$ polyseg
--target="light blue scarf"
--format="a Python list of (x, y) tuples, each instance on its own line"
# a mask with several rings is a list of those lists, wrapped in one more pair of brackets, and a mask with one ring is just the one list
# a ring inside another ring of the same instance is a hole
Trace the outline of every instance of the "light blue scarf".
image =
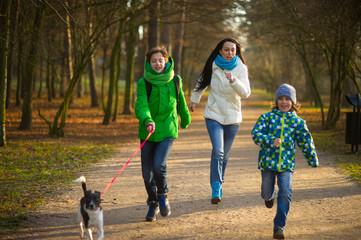
[(219, 53), (215, 59), (215, 62), (220, 68), (228, 70), (233, 70), (237, 65), (240, 59), (237, 55), (230, 61), (225, 60)]

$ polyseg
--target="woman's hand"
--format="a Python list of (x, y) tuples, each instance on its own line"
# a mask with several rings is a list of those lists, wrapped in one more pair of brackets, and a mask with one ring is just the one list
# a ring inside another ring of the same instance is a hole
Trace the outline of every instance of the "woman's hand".
[(188, 107), (191, 112), (194, 112), (196, 104), (197, 103), (193, 103), (192, 101), (191, 105), (190, 103)]
[(149, 122), (146, 127), (147, 131), (149, 132), (153, 132), (155, 129), (155, 123), (153, 122)]
[(235, 79), (232, 73), (230, 72), (225, 72), (226, 78), (231, 82), (229, 83), (233, 83), (235, 80)]

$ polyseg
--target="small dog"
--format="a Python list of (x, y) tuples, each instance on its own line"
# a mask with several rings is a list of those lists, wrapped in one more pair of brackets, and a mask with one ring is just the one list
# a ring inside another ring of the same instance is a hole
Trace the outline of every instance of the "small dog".
[(80, 225), (80, 237), (83, 238), (84, 236), (84, 229), (86, 233), (87, 240), (93, 240), (92, 232), (91, 227), (96, 227), (97, 229), (98, 236), (97, 240), (100, 240), (104, 238), (103, 223), (103, 211), (100, 205), (101, 201), (100, 196), (100, 192), (96, 191), (93, 194), (91, 190), (86, 190), (86, 180), (84, 176), (80, 177), (73, 182), (81, 182), (84, 194), (84, 197), (80, 199), (80, 204), (78, 208), (77, 221)]

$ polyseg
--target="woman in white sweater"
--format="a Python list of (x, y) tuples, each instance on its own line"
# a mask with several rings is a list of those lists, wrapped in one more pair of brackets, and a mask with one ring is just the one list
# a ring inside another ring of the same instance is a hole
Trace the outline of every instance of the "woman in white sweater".
[(248, 76), (248, 71), (241, 50), (240, 44), (234, 38), (226, 38), (219, 43), (210, 55), (198, 80), (196, 86), (190, 100), (189, 110), (193, 112), (196, 106), (200, 101), (201, 97), (206, 89), (210, 86), (210, 90), (206, 107), (205, 108), (204, 116), (207, 128), (212, 144), (212, 150), (210, 172), (210, 180), (212, 191), (212, 195), (211, 200), (212, 204), (219, 204), (222, 196), (222, 185), (231, 147), (239, 128), (239, 124), (242, 122), (241, 103), (241, 98), (248, 98), (251, 92)]

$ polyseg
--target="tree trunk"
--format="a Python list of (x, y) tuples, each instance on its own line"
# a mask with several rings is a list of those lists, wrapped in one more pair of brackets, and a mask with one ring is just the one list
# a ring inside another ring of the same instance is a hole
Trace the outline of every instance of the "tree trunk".
[(50, 63), (50, 53), (49, 51), (47, 52), (48, 56), (46, 63), (46, 85), (48, 102), (51, 102), (52, 97), (51, 90), (51, 85), (50, 81), (51, 77), (50, 74), (51, 76)]
[(23, 74), (24, 67), (23, 66), (23, 42), (21, 38), (20, 37), (18, 44), (18, 53), (17, 70), (18, 74), (17, 79), (16, 98), (16, 101), (15, 106), (20, 106), (21, 98), (22, 87), (23, 81), (22, 82), (23, 76), (26, 74)]
[(98, 107), (98, 100), (96, 88), (95, 72), (94, 70), (95, 68), (94, 59), (92, 56), (88, 64), (89, 82), (90, 86), (91, 100), (91, 107)]
[(78, 79), (77, 88), (77, 97), (80, 98), (85, 94), (83, 94), (84, 90), (83, 83), (84, 82), (82, 77), (80, 77), (79, 81)]
[(6, 144), (5, 124), (6, 114), (6, 103), (7, 69), (7, 54), (8, 46), (9, 32), (10, 16), (10, 12), (11, 0), (2, 0), (0, 4), (0, 60), (2, 64), (0, 64), (0, 147), (4, 147)]
[[(96, 89), (95, 82), (96, 84), (95, 77), (95, 70), (94, 72), (95, 66), (94, 61), (94, 57), (90, 50), (91, 57), (89, 62), (88, 65), (89, 85), (90, 89), (91, 101), (91, 107), (96, 107), (98, 106), (98, 102)], [(90, 18), (90, 10), (88, 6), (88, 0), (83, 0), (84, 9), (86, 21), (86, 26), (89, 26), (87, 30), (87, 38), (90, 39), (90, 34), (92, 31), (92, 24)]]
[(169, 7), (170, 3), (169, 1), (165, 1), (161, 3), (162, 20), (160, 39), (160, 44), (166, 46), (167, 50), (170, 54), (171, 50), (170, 41), (170, 36), (169, 17)]
[[(67, 64), (66, 65), (67, 74), (66, 75), (67, 79), (67, 83), (71, 83), (70, 82), (73, 77), (73, 63), (72, 50), (73, 52), (72, 45), (72, 39), (71, 26), (71, 22), (69, 14), (67, 12), (66, 17), (67, 26), (66, 28), (66, 32), (65, 36), (64, 41), (66, 44), (65, 48), (67, 57), (65, 60)], [(69, 4), (68, 0), (66, 0), (65, 3), (65, 4), (69, 10)]]
[(24, 92), (22, 114), (21, 122), (19, 128), (22, 130), (27, 130), (31, 129), (32, 125), (32, 94), (34, 75), (37, 58), (36, 56), (37, 54), (39, 40), (42, 27), (42, 22), (44, 14), (45, 4), (40, 0), (38, 0), (36, 5), (37, 7), (36, 11), (29, 44), (30, 44), (29, 50), (29, 54), (27, 58), (25, 69), (24, 84)]
[[(101, 95), (102, 107), (104, 114), (106, 111), (106, 107), (104, 95), (104, 88), (106, 76), (106, 64), (108, 45), (105, 43), (103, 46), (103, 57), (102, 70), (102, 74), (101, 91)], [(104, 35), (106, 40), (106, 38), (107, 32)]]
[(181, 70), (182, 62), (182, 56), (184, 37), (184, 31), (185, 11), (185, 7), (182, 7), (182, 8), (179, 14), (179, 22), (176, 27), (175, 36), (175, 42), (173, 51), (174, 67), (175, 73), (180, 75), (182, 74)]
[(123, 34), (124, 21), (123, 23), (122, 19), (119, 23), (117, 37), (114, 44), (110, 60), (109, 86), (108, 95), (108, 99), (105, 113), (102, 124), (107, 125), (111, 122), (110, 121), (112, 110), (112, 106), (114, 98), (114, 91), (116, 86), (115, 82), (116, 83), (117, 79), (115, 79), (117, 74), (116, 73), (116, 69), (118, 69), (116, 66), (118, 54), (120, 54), (120, 47)]
[(14, 49), (15, 45), (14, 43), (15, 37), (16, 27), (18, 23), (19, 8), (20, 4), (20, 0), (13, 0), (11, 6), (10, 19), (9, 40), (7, 56), (7, 81), (6, 102), (6, 109), (8, 109), (10, 104), (11, 96), (11, 90), (12, 76), (13, 56)]
[(148, 38), (148, 49), (151, 49), (157, 46), (158, 44), (158, 0), (152, 0), (150, 4), (149, 11), (149, 19)]
[(134, 79), (135, 60), (136, 36), (138, 29), (138, 27), (136, 23), (135, 16), (131, 16), (128, 26), (129, 26), (129, 35), (127, 43), (127, 53), (126, 74), (126, 83), (125, 90), (124, 105), (123, 114), (131, 114), (131, 111), (132, 107), (131, 107), (133, 91)]
[[(51, 126), (51, 123), (47, 121), (49, 125), (50, 130), (49, 135), (52, 137), (64, 137), (64, 129), (67, 116), (67, 111), (71, 100), (72, 94), (76, 85), (76, 84), (81, 77), (86, 67), (86, 62), (83, 58), (75, 72), (74, 70), (74, 75), (69, 84), (69, 86), (61, 106), (58, 111), (56, 115), (52, 124)], [(59, 126), (58, 125), (58, 121), (60, 117), (61, 119)], [(45, 118), (41, 116), (44, 120), (46, 120)]]
[(60, 97), (64, 97), (65, 93), (65, 87), (66, 85), (69, 81), (69, 75), (70, 73), (68, 69), (69, 69), (68, 62), (69, 50), (68, 33), (67, 28), (65, 28), (62, 34), (63, 41), (62, 42), (62, 54), (60, 76), (60, 82), (59, 93)]
[(118, 51), (118, 54), (116, 58), (116, 66), (115, 89), (115, 103), (113, 115), (112, 121), (114, 122), (116, 121), (116, 117), (118, 112), (119, 96), (119, 84), (121, 68), (120, 63), (121, 65), (121, 51)]
[(43, 70), (42, 72), (43, 66), (43, 62), (44, 62), (41, 58), (40, 60), (40, 66), (39, 81), (39, 86), (38, 93), (37, 97), (40, 98), (41, 98), (42, 87), (43, 83)]

